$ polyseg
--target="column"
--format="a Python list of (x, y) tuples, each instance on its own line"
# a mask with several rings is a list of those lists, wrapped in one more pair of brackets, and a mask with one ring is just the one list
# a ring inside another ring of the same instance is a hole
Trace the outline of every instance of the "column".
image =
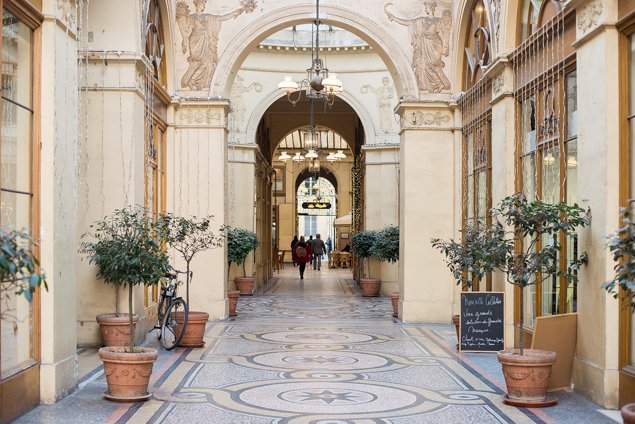
[(401, 294), (400, 307), (400, 316), (404, 322), (449, 322), (451, 317), (454, 285), (451, 275), (444, 263), (442, 255), (433, 249), (430, 242), (430, 238), (448, 238), (454, 235), (454, 214), (460, 212), (460, 204), (456, 204), (454, 194), (461, 187), (456, 184), (457, 174), (460, 170), (454, 160), (454, 111), (446, 102), (423, 102), (403, 102), (396, 108), (401, 120), (400, 219), (401, 228), (399, 284)]
[[(188, 100), (176, 104), (174, 140), (168, 146), (168, 154), (174, 170), (173, 175), (168, 177), (173, 179), (173, 190), (168, 197), (169, 210), (177, 215), (184, 216), (197, 216), (214, 215), (213, 228), (218, 228), (227, 222), (226, 196), (227, 190), (227, 115), (230, 104), (225, 100)], [(227, 315), (226, 249), (223, 247), (201, 252), (192, 261), (193, 282), (190, 288), (190, 310), (208, 312), (211, 320), (224, 319)]]

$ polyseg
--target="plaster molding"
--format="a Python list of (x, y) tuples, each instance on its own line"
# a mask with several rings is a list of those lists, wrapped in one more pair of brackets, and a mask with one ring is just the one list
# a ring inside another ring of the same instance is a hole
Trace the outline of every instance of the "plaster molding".
[(492, 92), (493, 98), (495, 98), (502, 94), (505, 84), (505, 79), (504, 74), (498, 74), (492, 81)]
[(578, 36), (583, 36), (592, 28), (599, 24), (601, 18), (604, 12), (604, 7), (601, 0), (594, 0), (581, 8), (576, 14), (578, 34)]
[(77, 22), (76, 7), (75, 0), (56, 0), (56, 18), (58, 19), (72, 31), (77, 27)]
[(203, 101), (182, 103), (177, 105), (177, 121), (181, 126), (204, 127), (225, 127), (227, 124), (227, 117), (229, 110), (229, 105), (227, 101)]
[(494, 32), (495, 46), (494, 51), (494, 55), (500, 51), (499, 47), (500, 33), (500, 24), (501, 6), (502, 8), (501, 0), (490, 0), (489, 3), (493, 22), (492, 25)]

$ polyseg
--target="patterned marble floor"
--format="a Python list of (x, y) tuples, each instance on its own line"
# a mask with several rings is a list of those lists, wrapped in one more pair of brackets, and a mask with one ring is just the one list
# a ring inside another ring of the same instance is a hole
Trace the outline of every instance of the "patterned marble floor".
[[(284, 270), (256, 297), (239, 299), (238, 318), (208, 324), (205, 348), (160, 352), (151, 383), (152, 398), (148, 402), (129, 405), (108, 403), (99, 396), (106, 388), (102, 367), (98, 366), (84, 376), (77, 392), (54, 406), (41, 406), (18, 421), (22, 423), (136, 423), (291, 424), (300, 423), (327, 424), (502, 423), (549, 423), (572, 422), (607, 423), (612, 421), (597, 410), (596, 406), (570, 393), (562, 393), (560, 406), (543, 410), (533, 410), (509, 407), (502, 403), (502, 384), (487, 371), (493, 355), (458, 355), (453, 347), (452, 330), (449, 325), (426, 326), (401, 324), (392, 318), (388, 299), (366, 299), (358, 296), (358, 288), (345, 271), (312, 273), (303, 282), (309, 293), (299, 286), (300, 282), (291, 270)], [(570, 410), (575, 411), (575, 416), (567, 417)]]

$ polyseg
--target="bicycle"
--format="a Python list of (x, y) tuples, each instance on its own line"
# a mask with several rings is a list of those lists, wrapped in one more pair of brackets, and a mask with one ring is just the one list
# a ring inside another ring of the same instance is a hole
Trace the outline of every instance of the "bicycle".
[[(185, 274), (185, 272), (177, 271), (173, 273), (169, 273), (165, 275), (167, 282), (161, 284), (161, 297), (158, 308), (158, 324), (153, 329), (159, 329), (158, 338), (165, 349), (170, 350), (177, 346), (181, 341), (185, 333), (188, 317), (188, 305), (182, 298), (177, 296), (177, 292), (178, 286), (182, 285), (183, 281), (177, 281), (178, 274)], [(182, 326), (179, 326), (177, 316), (183, 314)]]

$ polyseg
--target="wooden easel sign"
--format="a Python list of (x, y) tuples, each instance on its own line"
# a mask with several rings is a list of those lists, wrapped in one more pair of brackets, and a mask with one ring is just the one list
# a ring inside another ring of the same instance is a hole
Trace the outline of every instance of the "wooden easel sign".
[(463, 352), (497, 352), (504, 349), (504, 292), (461, 292), (460, 315), (460, 337), (459, 350)]

